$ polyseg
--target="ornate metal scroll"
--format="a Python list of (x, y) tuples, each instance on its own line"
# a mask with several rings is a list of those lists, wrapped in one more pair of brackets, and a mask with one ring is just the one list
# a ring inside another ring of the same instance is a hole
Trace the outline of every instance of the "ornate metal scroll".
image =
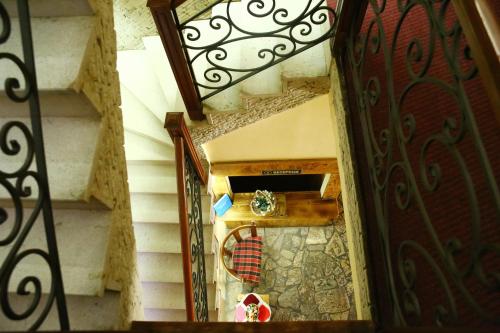
[[(294, 14), (285, 6), (278, 5), (279, 0), (253, 0), (238, 2), (231, 0), (217, 0), (190, 18), (182, 22), (175, 16), (177, 26), (198, 94), (202, 101), (260, 72), (316, 45), (328, 39), (333, 36), (336, 24), (336, 11), (322, 0), (305, 0), (299, 13)], [(210, 18), (207, 29), (201, 29), (193, 22), (204, 17), (217, 5), (225, 7), (225, 13), (221, 15), (215, 15)], [(246, 52), (245, 56), (255, 60), (255, 64), (247, 67), (227, 64), (233, 59), (240, 59), (239, 49)], [(259, 46), (257, 50), (248, 51), (244, 46), (253, 42), (258, 42)], [(326, 23), (330, 23), (327, 31), (321, 31), (320, 26)], [(243, 21), (252, 20), (251, 26)], [(263, 32), (263, 26), (269, 27)], [(201, 90), (205, 91), (202, 95)]]
[(192, 269), (192, 280), (193, 294), (195, 309), (196, 321), (208, 321), (208, 308), (207, 287), (205, 263), (204, 243), (203, 232), (202, 207), (201, 196), (200, 179), (196, 172), (190, 157), (188, 153), (185, 156), (185, 182), (188, 206), (189, 233)]
[[(491, 162), (494, 155), (489, 155), (478, 129), (477, 115), (488, 110), (473, 110), (474, 102), (469, 97), (465, 86), (479, 75), (458, 21), (454, 18), (449, 0), (369, 0), (368, 10), (372, 15), (365, 20), (365, 29), (351, 34), (348, 41), (348, 61), (352, 77), (345, 78), (353, 87), (357, 109), (352, 118), (358, 121), (369, 172), (368, 201), (373, 210), (369, 223), (374, 223), (382, 249), (384, 270), (391, 300), (393, 324), (402, 325), (429, 324), (425, 316), (436, 325), (464, 325), (460, 317), (466, 313), (486, 324), (500, 324), (499, 302), (500, 298), (500, 267), (491, 263), (498, 263), (500, 255), (500, 190)], [(413, 97), (422, 86), (438, 89), (451, 103), (449, 115), (439, 119), (438, 107), (424, 111), (436, 117), (431, 131), (420, 121), (422, 117), (411, 111), (410, 104), (420, 102)], [(459, 183), (466, 199), (462, 204), (464, 213), (463, 220), (451, 221), (432, 213), (438, 204), (425, 199), (436, 193), (444, 193), (447, 203), (452, 204), (456, 193), (439, 192), (446, 184), (452, 171), (458, 175), (452, 180)], [(443, 236), (441, 223), (459, 224), (468, 228), (467, 238), (450, 235)], [(405, 25), (411, 15), (417, 13), (421, 27), (426, 27), (427, 36), (418, 36)], [(444, 62), (447, 73), (440, 76), (430, 70), (437, 61)], [(469, 169), (471, 163), (477, 163), (484, 186), (481, 190), (476, 187), (478, 174)], [(432, 282), (433, 289), (423, 302), (423, 290), (430, 287), (419, 284), (422, 279)], [(393, 241), (398, 230), (419, 230), (419, 234), (403, 231), (406, 239)], [(492, 298), (487, 304), (477, 296), (480, 291)], [(476, 158), (472, 161), (463, 151), (464, 147), (470, 148)], [(403, 71), (395, 72), (396, 61), (404, 63)], [(446, 157), (452, 163), (444, 167), (439, 160)], [(491, 227), (487, 233), (483, 229), (487, 223)], [(369, 67), (379, 63), (378, 71)], [(406, 81), (401, 87), (402, 77)], [(402, 217), (395, 221), (395, 215)]]
[[(15, 322), (28, 320), (31, 324), (30, 330), (35, 330), (41, 326), (56, 302), (61, 330), (69, 330), (69, 325), (56, 241), (45, 158), (34, 56), (28, 0), (18, 0), (17, 2), (24, 61), (14, 53), (0, 52), (1, 66), (15, 66), (22, 74), (22, 78), (7, 78), (4, 83), (5, 94), (14, 103), (29, 103), (31, 126), (20, 121), (11, 120), (3, 124), (0, 130), (0, 153), (2, 170), (0, 170), (0, 190), (7, 195), (6, 204), (0, 207), (0, 224), (5, 232), (0, 233), (0, 247), (5, 248), (7, 254), (0, 267), (0, 305), (2, 313), (9, 319)], [(9, 288), (13, 284), (11, 280), (15, 271), (29, 258), (40, 258), (50, 270), (49, 290), (43, 290), (43, 283), (35, 271), (21, 279), (15, 288), (15, 292), (9, 293)], [(35, 223), (43, 223), (47, 244), (47, 250), (29, 247), (26, 239)], [(5, 44), (12, 36), (11, 26), (12, 22), (4, 5), (0, 2), (0, 14), (2, 26), (0, 33), (0, 45)], [(31, 298), (20, 310), (18, 305), (13, 307), (12, 298)], [(15, 168), (5, 166), (8, 160), (17, 163)], [(25, 199), (34, 200), (33, 207), (26, 205)], [(20, 80), (24, 82), (24, 89), (20, 89)], [(35, 161), (36, 172), (31, 167)], [(20, 146), (25, 141), (26, 147)]]

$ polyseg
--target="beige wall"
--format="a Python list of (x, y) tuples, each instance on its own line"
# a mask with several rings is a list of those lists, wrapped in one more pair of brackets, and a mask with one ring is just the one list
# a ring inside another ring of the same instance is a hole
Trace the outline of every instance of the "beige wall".
[(336, 156), (333, 128), (330, 112), (331, 103), (327, 94), (317, 97), (304, 104), (228, 133), (202, 145), (208, 159), (211, 163), (218, 162), (293, 159), (324, 158), (331, 158)]
[(370, 293), (368, 282), (368, 277), (366, 261), (364, 231), (362, 226), (361, 215), (360, 201), (357, 190), (356, 183), (354, 152), (350, 143), (348, 117), (347, 111), (344, 107), (345, 103), (343, 99), (342, 90), (342, 81), (335, 60), (333, 60), (330, 72), (331, 81), (332, 107), (332, 115), (337, 147), (338, 157), (337, 155), (339, 170), (345, 223), (348, 243), (349, 257), (351, 269), (355, 303), (358, 320), (372, 320)]

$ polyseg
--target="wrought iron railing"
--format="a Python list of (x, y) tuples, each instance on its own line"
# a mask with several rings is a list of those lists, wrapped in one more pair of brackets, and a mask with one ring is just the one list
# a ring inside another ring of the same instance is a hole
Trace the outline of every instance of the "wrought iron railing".
[[(158, 0), (149, 0), (148, 5), (151, 10), (190, 117), (194, 120), (204, 119), (201, 102), (242, 81), (317, 45), (333, 36), (336, 28), (337, 18), (334, 6), (335, 1), (315, 0), (294, 1), (260, 0), (241, 1), (225, 0), (213, 0), (197, 1), (195, 5), (192, 1)], [(247, 59), (245, 66), (239, 63), (241, 58)], [(186, 7), (195, 9), (186, 11)]]
[(201, 194), (201, 185), (207, 185), (207, 176), (198, 157), (183, 117), (183, 113), (167, 113), (165, 127), (169, 133), (175, 146), (179, 217), (181, 240), (186, 307), (188, 321), (208, 321), (208, 305), (204, 245)]
[[(12, 20), (3, 3), (0, 3), (1, 30), (0, 35), (0, 58), (3, 70), (8, 66), (15, 66), (22, 74), (20, 78), (10, 77), (4, 81), (5, 96), (0, 98), (8, 98), (13, 103), (27, 103), (32, 126), (17, 120), (2, 121), (0, 135), (0, 192), (7, 197), (0, 208), (0, 225), (2, 229), (0, 236), (0, 247), (6, 254), (0, 267), (0, 305), (2, 314), (9, 320), (23, 324), (27, 322), (31, 323), (29, 329), (34, 330), (41, 326), (56, 303), (61, 330), (69, 330), (69, 325), (55, 234), (54, 221), (51, 205), (43, 140), (41, 119), (28, 0), (17, 0), (17, 13), (20, 26), (20, 41), (23, 51), (23, 56), (6, 51), (4, 45), (13, 38)], [(35, 270), (24, 277), (14, 287), (13, 276), (19, 267), (33, 257), (40, 259), (46, 264), (50, 271), (50, 286), (48, 290), (43, 290), (44, 285)], [(43, 223), (47, 245), (47, 249), (33, 248), (26, 241), (35, 223)], [(20, 310), (19, 304), (13, 305), (11, 300), (16, 297), (31, 298)], [(34, 201), (34, 204), (27, 204), (26, 200)], [(20, 88), (23, 82), (24, 88)]]
[(360, 187), (364, 196), (370, 254), (373, 265), (374, 298), (380, 324), (384, 326), (463, 326), (500, 325), (500, 210), (498, 128), (494, 113), (500, 110), (498, 89), (500, 64), (493, 46), (493, 36), (488, 37), (476, 2), (464, 0), (418, 0), (400, 1), (373, 0), (359, 2), (349, 25), (346, 51), (340, 47), (336, 50), (345, 71), (355, 149), (361, 174)]

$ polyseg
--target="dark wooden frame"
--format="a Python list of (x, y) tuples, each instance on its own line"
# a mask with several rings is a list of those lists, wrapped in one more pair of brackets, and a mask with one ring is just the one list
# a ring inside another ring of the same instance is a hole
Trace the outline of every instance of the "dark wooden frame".
[[(477, 1), (469, 0), (452, 0), (456, 13), (473, 54), (475, 62), (479, 70), (479, 75), (482, 80), (493, 110), (500, 126), (500, 59), (496, 51), (492, 40), (488, 34), (486, 25), (491, 24), (495, 25), (497, 29), (500, 29), (500, 23), (498, 19), (493, 22), (485, 22), (480, 14)], [(489, 18), (496, 19), (486, 0), (482, 1), (483, 9), (490, 12)]]
[(178, 203), (181, 244), (183, 268), (183, 273), (187, 321), (196, 321), (193, 285), (192, 280), (191, 253), (189, 233), (188, 205), (185, 181), (185, 169), (186, 171), (185, 158), (187, 153), (191, 160), (202, 185), (207, 185), (207, 174), (201, 164), (184, 119), (183, 113), (167, 113), (165, 121), (165, 127), (174, 142), (176, 165)]

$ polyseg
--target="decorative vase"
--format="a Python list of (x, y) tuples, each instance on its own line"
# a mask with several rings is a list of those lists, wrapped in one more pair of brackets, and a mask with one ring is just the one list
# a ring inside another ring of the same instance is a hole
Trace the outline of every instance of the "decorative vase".
[(273, 193), (266, 190), (257, 190), (253, 198), (250, 203), (251, 211), (257, 216), (268, 216), (274, 213), (276, 206), (276, 198)]

